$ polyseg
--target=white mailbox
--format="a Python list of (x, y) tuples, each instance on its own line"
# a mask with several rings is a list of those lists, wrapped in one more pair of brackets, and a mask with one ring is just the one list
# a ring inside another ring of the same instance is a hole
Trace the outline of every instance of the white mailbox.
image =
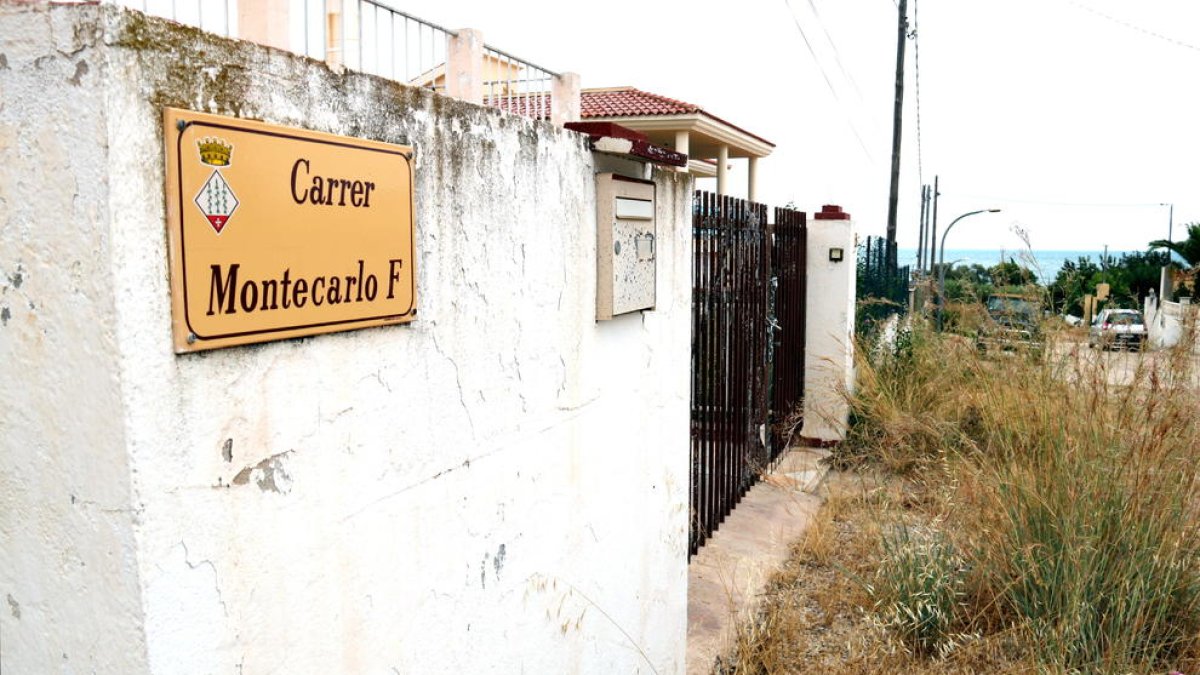
[(653, 309), (655, 305), (657, 238), (655, 212), (655, 186), (653, 182), (609, 173), (600, 173), (597, 177), (597, 320), (608, 320), (617, 315), (645, 309)]

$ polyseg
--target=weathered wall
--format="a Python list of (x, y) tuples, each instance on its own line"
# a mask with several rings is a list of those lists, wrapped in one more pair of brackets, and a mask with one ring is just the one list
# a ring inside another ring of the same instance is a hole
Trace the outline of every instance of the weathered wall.
[(71, 672), (140, 672), (147, 665), (134, 535), (138, 516), (131, 492), (118, 347), (116, 295), (121, 292), (113, 272), (107, 130), (101, 65), (84, 45), (95, 40), (67, 14), (36, 12), (0, 6), (0, 219), (0, 597), (0, 671), (16, 673)]
[[(580, 136), (537, 123), (243, 43), (222, 40), (106, 7), (7, 7), (0, 10), (0, 35), (22, 35), (20, 51), (5, 42), (3, 142), (23, 144), (23, 165), (0, 168), (0, 197), (15, 205), (26, 183), (51, 181), (45, 195), (60, 207), (6, 209), (0, 239), (1, 302), (13, 313), (0, 330), (3, 424), (19, 431), (0, 440), (0, 476), (6, 497), (0, 590), (36, 608), (65, 603), (56, 618), (3, 614), (4, 665), (36, 672), (58, 667), (45, 641), (92, 648), (80, 671), (180, 673), (479, 672), (676, 672), (682, 669), (686, 613), (689, 319), (689, 185), (674, 171), (660, 174), (658, 309), (595, 324), (595, 227), (593, 162)], [(416, 146), (419, 316), (413, 324), (182, 356), (172, 354), (164, 219), (161, 106), (177, 106)], [(72, 547), (108, 566), (76, 581), (61, 575)], [(30, 127), (30, 112), (64, 110)]]

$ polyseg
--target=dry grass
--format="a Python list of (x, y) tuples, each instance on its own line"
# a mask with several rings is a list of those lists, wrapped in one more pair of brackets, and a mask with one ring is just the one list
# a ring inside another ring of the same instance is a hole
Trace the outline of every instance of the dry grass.
[(1164, 672), (1200, 668), (1200, 501), (1195, 498), (1200, 469), (1200, 404), (1190, 357), (1130, 355), (1122, 373), (1111, 372), (1108, 360), (1058, 347), (1042, 360), (1019, 354), (980, 356), (969, 343), (919, 332), (860, 363), (852, 437), (838, 454), (839, 467), (855, 469), (835, 482), (829, 502), (770, 587), (757, 619), (741, 624), (735, 651), (716, 671), (731, 673)]

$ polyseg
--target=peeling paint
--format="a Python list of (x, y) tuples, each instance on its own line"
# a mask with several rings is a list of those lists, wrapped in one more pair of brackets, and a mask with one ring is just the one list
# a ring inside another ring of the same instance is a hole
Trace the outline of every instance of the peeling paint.
[(286, 494), (290, 491), (292, 484), (291, 476), (285, 471), (282, 461), (283, 457), (292, 453), (291, 450), (265, 458), (253, 466), (246, 466), (233, 477), (232, 484), (236, 486), (247, 485), (252, 479), (261, 491), (281, 494)]
[(234, 455), (232, 453), (233, 441), (232, 437), (225, 440), (222, 446), (222, 456), (225, 462), (231, 463)]

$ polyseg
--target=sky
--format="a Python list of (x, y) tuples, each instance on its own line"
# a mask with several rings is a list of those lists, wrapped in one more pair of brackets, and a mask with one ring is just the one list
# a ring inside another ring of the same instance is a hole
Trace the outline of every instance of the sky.
[[(1178, 0), (991, 0), (909, 0), (909, 16), (917, 37), (908, 41), (898, 230), (901, 248), (916, 246), (922, 184), (940, 176), (939, 221), (943, 229), (957, 214), (998, 207), (1003, 211), (962, 220), (947, 238), (950, 249), (1021, 247), (1020, 228), (1037, 250), (1136, 250), (1168, 234), (1168, 203), (1173, 203), (1176, 240), (1186, 223), (1200, 220), (1200, 3)], [(759, 201), (814, 210), (827, 203), (843, 205), (865, 234), (885, 234), (888, 199), (898, 11), (893, 0), (773, 0), (709, 1), (609, 0), (604, 3), (456, 0), (392, 0), (398, 9), (450, 28), (469, 27), (481, 30), (487, 43), (558, 72), (579, 72), (584, 87), (629, 85), (693, 103), (778, 145), (773, 155), (760, 161)], [(745, 166), (736, 160), (730, 184), (744, 195)], [(919, 63), (920, 141), (918, 145), (917, 71)]]

